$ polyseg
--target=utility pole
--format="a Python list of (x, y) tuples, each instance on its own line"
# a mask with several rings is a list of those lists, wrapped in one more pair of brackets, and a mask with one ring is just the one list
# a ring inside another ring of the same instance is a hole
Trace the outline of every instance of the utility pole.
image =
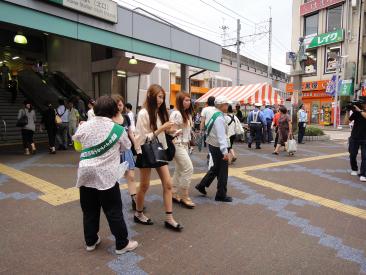
[(240, 37), (240, 29), (241, 31), (240, 19), (237, 19), (237, 39), (236, 43), (237, 49), (236, 57), (237, 57), (236, 63), (237, 69), (237, 76), (236, 83), (238, 87), (240, 84), (240, 60), (241, 62), (240, 53), (240, 42), (241, 44)]
[(221, 45), (225, 45), (226, 44), (227, 30), (230, 28), (226, 25), (225, 24), (225, 18), (223, 18), (223, 25), (219, 27), (223, 32), (222, 36), (223, 38), (223, 44)]
[(269, 81), (272, 86), (272, 76), (271, 78), (272, 73), (271, 60), (272, 42), (272, 22), (271, 11), (271, 7), (269, 8), (270, 10), (269, 27), (269, 41), (268, 58), (268, 73), (267, 71)]

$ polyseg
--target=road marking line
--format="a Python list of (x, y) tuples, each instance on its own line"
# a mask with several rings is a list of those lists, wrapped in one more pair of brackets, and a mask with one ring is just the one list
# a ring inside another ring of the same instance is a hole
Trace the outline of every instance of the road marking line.
[(0, 165), (0, 173), (1, 173), (22, 183), (45, 194), (61, 192), (65, 189), (54, 184), (36, 177), (24, 172), (18, 170), (8, 166), (1, 164)]
[(331, 209), (351, 215), (362, 219), (366, 219), (366, 210), (355, 207), (348, 205), (332, 200), (315, 195), (308, 193), (295, 189), (278, 184), (265, 180), (254, 177), (246, 174), (243, 174), (238, 177), (252, 183), (258, 185), (278, 191), (289, 195), (295, 197), (308, 201), (314, 202)]
[(301, 163), (327, 159), (332, 158), (340, 157), (349, 155), (349, 153), (339, 153), (335, 154), (325, 155), (320, 156), (304, 158), (277, 162), (269, 163), (257, 165), (249, 166), (241, 168), (232, 168), (235, 169), (239, 169), (239, 170), (244, 172), (262, 169), (280, 166), (283, 166), (291, 164)]
[[(46, 194), (39, 197), (42, 200), (54, 206), (57, 206), (71, 202), (79, 200), (79, 189), (75, 187), (70, 188), (66, 189), (60, 188), (63, 189), (57, 192), (46, 193)], [(160, 179), (155, 179), (157, 180), (151, 180), (150, 182), (150, 186), (161, 185), (161, 183)], [(203, 174), (194, 174), (191, 179), (197, 179), (201, 178), (205, 175)], [(128, 188), (128, 184), (120, 184), (120, 190), (124, 190)], [(137, 186), (138, 188), (139, 184), (137, 181)]]

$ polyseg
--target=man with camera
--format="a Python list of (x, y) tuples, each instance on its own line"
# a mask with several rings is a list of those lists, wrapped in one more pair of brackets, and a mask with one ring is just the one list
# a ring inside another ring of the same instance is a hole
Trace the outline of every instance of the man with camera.
[(349, 139), (349, 144), (350, 162), (352, 170), (351, 175), (357, 176), (358, 172), (357, 157), (359, 148), (361, 148), (361, 165), (360, 172), (359, 177), (360, 175), (360, 181), (366, 182), (366, 97), (360, 97), (359, 100), (351, 103), (350, 108), (353, 112), (349, 119), (349, 120), (354, 122), (354, 125), (352, 129), (351, 135)]

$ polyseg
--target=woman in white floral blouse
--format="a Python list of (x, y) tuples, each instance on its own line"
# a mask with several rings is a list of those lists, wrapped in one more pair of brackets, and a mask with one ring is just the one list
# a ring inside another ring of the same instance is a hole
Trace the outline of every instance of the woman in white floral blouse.
[(115, 250), (116, 254), (121, 254), (135, 249), (138, 245), (137, 241), (128, 240), (128, 234), (122, 211), (122, 204), (120, 190), (117, 181), (123, 172), (123, 166), (120, 165), (120, 153), (125, 150), (129, 149), (131, 145), (126, 132), (123, 127), (113, 122), (121, 120), (121, 116), (116, 103), (110, 96), (102, 96), (96, 102), (94, 108), (95, 118), (80, 125), (77, 131), (73, 137), (73, 140), (80, 142), (82, 147), (78, 171), (77, 186), (80, 190), (80, 202), (83, 214), (84, 235), (87, 251), (93, 251), (102, 239), (98, 236), (101, 207), (109, 223), (110, 229), (116, 240), (116, 245)]

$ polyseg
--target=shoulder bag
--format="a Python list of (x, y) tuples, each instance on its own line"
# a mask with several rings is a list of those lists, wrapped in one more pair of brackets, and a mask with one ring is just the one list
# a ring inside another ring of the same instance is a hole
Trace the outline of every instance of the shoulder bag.
[(175, 155), (175, 150), (176, 152), (175, 146), (173, 142), (173, 141), (175, 137), (172, 136), (168, 134), (165, 134), (167, 146), (166, 152), (166, 156), (168, 161), (172, 161)]
[(156, 136), (151, 140), (147, 139), (146, 138), (146, 142), (142, 145), (141, 144), (142, 158), (143, 156), (145, 164), (152, 167), (159, 163), (167, 163), (168, 161), (167, 157), (166, 152)]

